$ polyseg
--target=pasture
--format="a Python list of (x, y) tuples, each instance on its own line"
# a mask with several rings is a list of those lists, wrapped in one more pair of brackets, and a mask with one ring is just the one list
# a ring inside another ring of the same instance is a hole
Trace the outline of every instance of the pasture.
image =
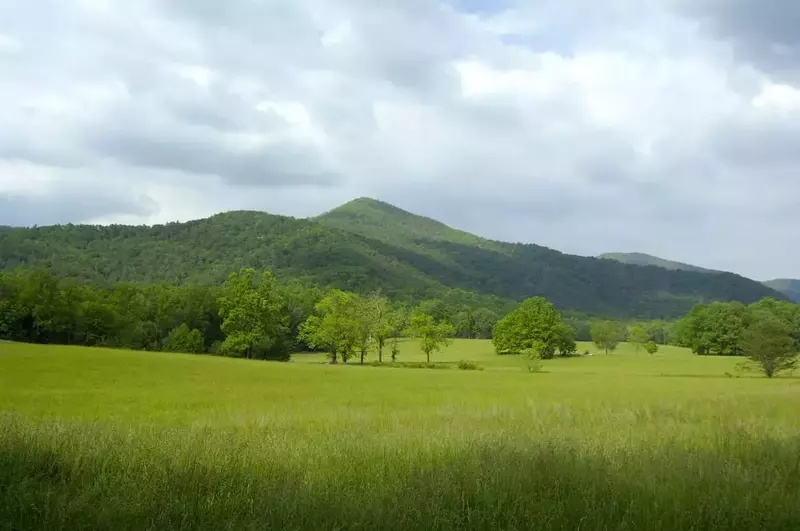
[[(543, 373), (529, 374), (520, 358), (495, 356), (488, 341), (458, 341), (432, 358), (436, 362), (474, 361), (485, 370), (379, 369), (367, 366), (329, 366), (320, 354), (299, 354), (286, 364), (198, 356), (0, 343), (0, 530), (91, 529), (461, 530), (516, 529), (777, 530), (800, 529), (800, 379), (789, 377), (768, 380), (753, 373), (738, 374), (735, 359), (698, 357), (678, 348), (666, 348), (652, 357), (623, 344), (615, 354), (546, 361)], [(401, 344), (401, 362), (425, 360), (413, 341)], [(581, 343), (579, 352), (596, 349)]]

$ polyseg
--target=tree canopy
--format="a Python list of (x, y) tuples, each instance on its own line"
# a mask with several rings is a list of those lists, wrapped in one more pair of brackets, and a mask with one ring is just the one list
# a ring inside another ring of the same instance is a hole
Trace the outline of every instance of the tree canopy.
[(421, 310), (416, 310), (410, 317), (408, 323), (408, 331), (411, 336), (419, 339), (421, 349), (426, 355), (427, 362), (430, 363), (431, 358), (431, 354), (450, 344), (450, 339), (455, 333), (455, 328), (447, 322), (436, 321), (434, 317)]
[(592, 340), (598, 348), (603, 349), (606, 355), (615, 350), (620, 342), (622, 341), (623, 331), (618, 323), (608, 320), (604, 320), (593, 323), (590, 330)]
[(792, 327), (774, 313), (757, 307), (752, 313), (749, 325), (742, 335), (742, 350), (746, 356), (760, 368), (766, 376), (770, 378), (782, 372), (793, 370), (797, 367), (798, 344), (793, 335)]
[(499, 354), (519, 354), (531, 350), (535, 351), (542, 359), (552, 359), (556, 354), (569, 355), (574, 353), (576, 349), (574, 331), (563, 322), (561, 314), (554, 309), (553, 304), (541, 297), (534, 297), (526, 300), (516, 309), (504, 317), (495, 325), (492, 339), (495, 350)]

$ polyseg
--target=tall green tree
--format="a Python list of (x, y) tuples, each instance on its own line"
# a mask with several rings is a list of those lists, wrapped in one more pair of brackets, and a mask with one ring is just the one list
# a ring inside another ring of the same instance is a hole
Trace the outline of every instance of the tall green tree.
[(254, 269), (246, 268), (230, 275), (223, 286), (219, 300), (219, 311), (222, 318), (222, 330), (226, 337), (220, 349), (223, 354), (231, 356), (261, 359), (288, 359), (290, 355), (288, 337), (288, 311), (284, 302), (277, 291), (274, 277), (270, 271), (264, 271), (256, 285)]
[(363, 297), (357, 296), (354, 314), (358, 332), (357, 348), (360, 356), (360, 364), (364, 364), (368, 353), (372, 345), (375, 341), (375, 333), (378, 322), (378, 309), (372, 296)]
[(391, 356), (392, 362), (396, 362), (399, 354), (399, 339), (403, 332), (407, 329), (409, 313), (407, 308), (403, 306), (398, 306), (391, 311), (388, 322), (391, 330), (390, 335), (392, 344), (391, 345)]
[(203, 352), (204, 348), (204, 339), (201, 332), (196, 329), (190, 329), (186, 323), (182, 323), (181, 325), (172, 330), (168, 336), (163, 349), (168, 352), (187, 353), (199, 354)]
[(598, 348), (603, 349), (606, 354), (616, 349), (621, 340), (623, 331), (618, 323), (608, 320), (593, 322), (590, 331), (592, 340)]
[(576, 348), (573, 330), (563, 322), (561, 314), (555, 310), (552, 304), (542, 297), (534, 297), (526, 300), (516, 309), (504, 317), (494, 326), (492, 340), (497, 354), (519, 354), (532, 350), (536, 351), (541, 359), (552, 359), (558, 352), (562, 355), (569, 355), (575, 352)]
[(308, 318), (300, 327), (300, 336), (312, 348), (327, 352), (332, 364), (337, 364), (340, 358), (343, 363), (348, 363), (359, 342), (359, 325), (357, 313), (359, 299), (355, 294), (334, 289), (319, 301), (315, 306), (316, 313)]
[(763, 312), (768, 312), (777, 318), (789, 328), (791, 336), (800, 347), (800, 304), (783, 301), (779, 301), (773, 298), (765, 298), (750, 305), (747, 310), (752, 314)]
[(638, 352), (644, 349), (646, 344), (651, 341), (650, 335), (648, 333), (642, 326), (636, 325), (629, 327), (628, 332), (627, 341), (633, 345), (636, 352)]
[(420, 341), (420, 348), (426, 355), (427, 362), (430, 364), (431, 354), (450, 344), (451, 338), (455, 333), (455, 328), (450, 324), (446, 322), (437, 322), (432, 315), (427, 314), (420, 310), (416, 310), (409, 318), (409, 330), (411, 335)]
[(670, 337), (670, 331), (673, 324), (660, 320), (655, 320), (644, 323), (643, 327), (648, 334), (655, 343), (664, 345), (669, 343)]
[(387, 343), (393, 334), (392, 317), (392, 308), (389, 300), (379, 292), (375, 292), (367, 298), (368, 303), (371, 307), (374, 318), (374, 327), (372, 333), (377, 350), (379, 363), (383, 363), (383, 353)]
[(748, 320), (747, 308), (741, 303), (734, 302), (730, 303), (713, 302), (715, 303), (695, 305), (687, 315), (676, 323), (674, 330), (675, 339), (678, 346), (688, 347), (695, 353), (702, 355), (739, 356), (743, 354), (743, 349), (741, 341), (742, 332), (747, 328)]
[(308, 286), (298, 280), (292, 280), (279, 286), (279, 291), (286, 302), (289, 315), (289, 323), (290, 335), (293, 339), (293, 347), (295, 351), (308, 351), (311, 347), (305, 341), (300, 338), (300, 327), (315, 311), (315, 306), (326, 294), (324, 290), (316, 286)]
[(758, 366), (769, 379), (782, 372), (793, 370), (797, 367), (798, 344), (792, 336), (792, 328), (773, 313), (762, 309), (752, 312), (750, 324), (742, 335), (742, 347), (745, 355)]

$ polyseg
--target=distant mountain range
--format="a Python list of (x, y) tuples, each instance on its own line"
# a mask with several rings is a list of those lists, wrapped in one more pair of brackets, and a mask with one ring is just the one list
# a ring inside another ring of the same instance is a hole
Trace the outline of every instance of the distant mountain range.
[[(606, 253), (599, 256), (599, 258), (613, 260), (627, 264), (643, 266), (654, 266), (672, 270), (682, 270), (703, 273), (721, 273), (717, 271), (679, 262), (673, 261), (642, 253)], [(761, 283), (783, 294), (788, 298), (796, 302), (800, 302), (800, 280), (794, 279), (778, 279), (763, 282)]]
[(800, 280), (794, 279), (777, 279), (763, 282), (767, 286), (786, 295), (791, 300), (800, 303)]
[(683, 315), (697, 302), (738, 300), (748, 304), (766, 296), (785, 298), (772, 288), (733, 273), (708, 273), (631, 265), (612, 260), (570, 255), (533, 244), (506, 243), (482, 238), (373, 199), (361, 198), (313, 218), (299, 219), (251, 211), (233, 211), (194, 221), (152, 226), (112, 226), (62, 225), (0, 231), (0, 269), (11, 269), (20, 265), (40, 265), (62, 276), (95, 283), (116, 282), (220, 283), (233, 271), (242, 267), (269, 268), (279, 277), (363, 292), (379, 288), (392, 297), (408, 300), (455, 297), (481, 304), (488, 301), (518, 301), (531, 296), (546, 296), (560, 309), (612, 317), (667, 318)]

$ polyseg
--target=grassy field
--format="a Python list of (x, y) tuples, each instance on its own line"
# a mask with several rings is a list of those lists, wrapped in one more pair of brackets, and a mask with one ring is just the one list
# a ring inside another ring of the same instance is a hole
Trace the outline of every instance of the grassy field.
[[(800, 530), (800, 378), (769, 379), (736, 372), (737, 359), (696, 357), (680, 349), (664, 349), (653, 358), (623, 345), (616, 354), (547, 361), (543, 373), (529, 374), (520, 358), (494, 356), (488, 342), (460, 341), (433, 357), (438, 362), (475, 361), (484, 371), (397, 369), (327, 365), (319, 354), (302, 354), (283, 364), (198, 356), (0, 343), (0, 530), (150, 529), (403, 530), (512, 529), (579, 530)], [(402, 361), (425, 359), (412, 342), (402, 344)]]

